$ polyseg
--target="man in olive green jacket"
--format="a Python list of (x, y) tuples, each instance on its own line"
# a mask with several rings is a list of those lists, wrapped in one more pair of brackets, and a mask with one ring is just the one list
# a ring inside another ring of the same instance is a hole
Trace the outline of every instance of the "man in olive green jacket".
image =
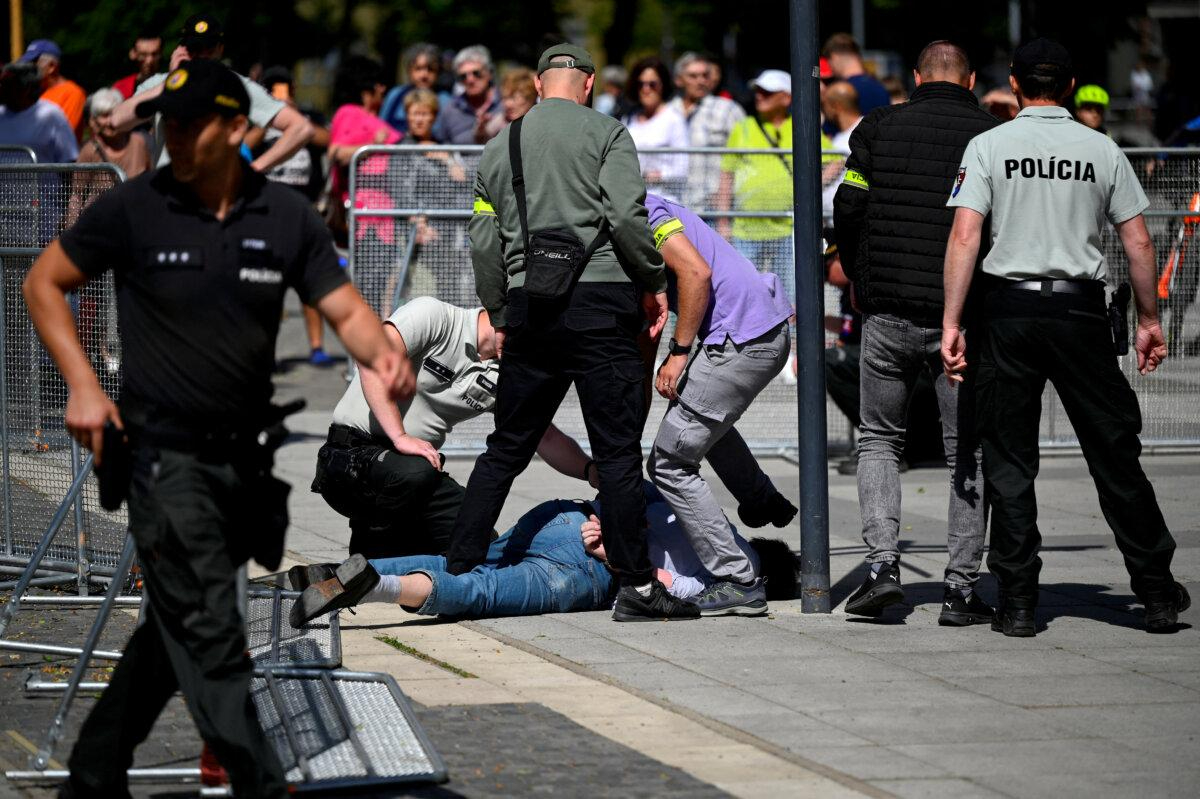
[[(594, 62), (584, 49), (568, 44), (548, 48), (539, 60), (537, 86), (542, 101), (522, 119), (519, 145), (527, 207), (524, 225), (513, 180), (510, 144), (512, 124), (486, 145), (478, 171), (474, 212), (469, 228), (477, 291), (495, 326), (502, 359), (495, 404), (496, 428), (470, 477), (448, 554), (448, 571), (463, 574), (483, 562), (491, 534), (514, 477), (525, 469), (571, 383), (576, 385), (599, 476), (600, 513), (607, 564), (621, 582), (613, 617), (618, 620), (698, 618), (696, 606), (671, 597), (656, 579), (647, 552), (640, 441), (645, 410), (644, 371), (637, 343), (644, 314), (655, 337), (667, 318), (665, 270), (648, 229), (644, 187), (632, 138), (619, 122), (583, 106), (594, 81)], [(576, 283), (561, 299), (537, 298), (526, 291), (526, 235), (549, 229), (593, 245)]]

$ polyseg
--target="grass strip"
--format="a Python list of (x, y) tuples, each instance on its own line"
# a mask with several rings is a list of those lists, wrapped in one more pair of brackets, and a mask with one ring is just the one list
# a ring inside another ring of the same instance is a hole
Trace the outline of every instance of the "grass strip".
[(466, 679), (475, 679), (477, 676), (451, 664), (433, 657), (390, 636), (382, 635), (375, 638), (401, 652)]

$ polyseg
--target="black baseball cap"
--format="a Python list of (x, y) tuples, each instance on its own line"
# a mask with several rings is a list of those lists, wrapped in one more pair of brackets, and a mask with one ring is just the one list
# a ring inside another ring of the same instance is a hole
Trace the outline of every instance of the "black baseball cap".
[(180, 32), (181, 44), (189, 50), (205, 50), (212, 49), (223, 41), (223, 27), (219, 19), (208, 13), (201, 13), (190, 16), (184, 24)]
[(1044, 38), (1037, 38), (1018, 47), (1014, 53), (1011, 66), (1011, 74), (1019, 79), (1035, 74), (1047, 77), (1071, 77), (1073, 73), (1073, 66), (1070, 54), (1065, 47), (1055, 41)]
[(157, 113), (176, 118), (196, 118), (213, 112), (229, 117), (248, 114), (250, 105), (249, 96), (241, 78), (231, 70), (216, 61), (205, 59), (193, 59), (182, 63), (179, 67), (169, 73), (164, 82), (162, 92), (156, 97), (138, 104), (134, 112), (142, 119)]

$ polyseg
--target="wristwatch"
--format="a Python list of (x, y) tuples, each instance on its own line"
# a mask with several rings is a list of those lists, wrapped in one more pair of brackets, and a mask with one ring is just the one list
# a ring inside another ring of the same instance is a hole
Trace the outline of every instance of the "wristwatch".
[(673, 356), (678, 355), (688, 355), (691, 351), (691, 346), (680, 345), (672, 336), (669, 340), (669, 354)]

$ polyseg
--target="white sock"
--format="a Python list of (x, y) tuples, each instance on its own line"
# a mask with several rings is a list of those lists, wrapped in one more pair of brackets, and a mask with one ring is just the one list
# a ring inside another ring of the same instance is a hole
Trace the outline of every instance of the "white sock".
[(641, 586), (634, 586), (634, 589), (643, 597), (649, 597), (651, 593), (652, 589), (652, 584), (653, 583), (649, 582)]
[(873, 575), (877, 575), (886, 563), (884, 560), (880, 562), (875, 562), (871, 564), (871, 571)]
[(372, 590), (363, 598), (362, 602), (375, 602), (397, 604), (401, 593), (401, 578), (397, 575), (380, 575), (380, 580)]

